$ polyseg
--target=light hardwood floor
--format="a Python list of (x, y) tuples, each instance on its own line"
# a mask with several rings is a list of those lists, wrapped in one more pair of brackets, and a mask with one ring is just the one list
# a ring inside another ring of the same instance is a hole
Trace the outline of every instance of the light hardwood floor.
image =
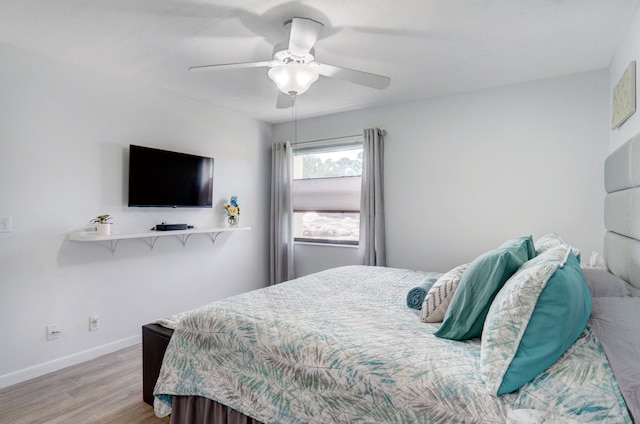
[(142, 401), (142, 359), (141, 344), (114, 353), (0, 390), (0, 423), (23, 424), (29, 423), (48, 424), (101, 424), (105, 423), (140, 424), (169, 424), (169, 417), (162, 419), (155, 417), (152, 407)]

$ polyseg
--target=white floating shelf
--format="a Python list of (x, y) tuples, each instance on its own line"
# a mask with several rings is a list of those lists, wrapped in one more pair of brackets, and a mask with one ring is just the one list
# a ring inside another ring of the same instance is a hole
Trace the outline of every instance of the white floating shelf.
[(140, 233), (112, 234), (110, 235), (98, 235), (92, 231), (78, 231), (74, 232), (69, 235), (69, 240), (83, 242), (97, 242), (106, 241), (110, 242), (111, 248), (111, 252), (114, 253), (120, 240), (127, 239), (145, 239), (152, 250), (155, 245), (156, 241), (161, 237), (171, 236), (178, 237), (184, 246), (192, 235), (197, 234), (207, 234), (213, 244), (221, 233), (250, 230), (252, 227), (210, 227), (208, 228), (196, 228), (184, 230), (162, 231), (151, 231)]

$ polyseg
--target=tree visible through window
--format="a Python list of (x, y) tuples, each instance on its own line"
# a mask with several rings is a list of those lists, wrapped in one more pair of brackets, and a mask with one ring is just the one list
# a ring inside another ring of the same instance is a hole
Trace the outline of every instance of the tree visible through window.
[(360, 148), (355, 158), (353, 158), (353, 151), (335, 152), (331, 154), (312, 154), (302, 155), (303, 161), (303, 178), (319, 178), (330, 177), (353, 176), (360, 176), (362, 171), (362, 149)]
[(294, 175), (293, 194), (294, 216), (294, 238), (299, 241), (346, 244), (357, 244), (359, 237), (360, 178), (362, 170), (362, 143), (345, 145), (337, 145), (297, 149), (294, 153)]

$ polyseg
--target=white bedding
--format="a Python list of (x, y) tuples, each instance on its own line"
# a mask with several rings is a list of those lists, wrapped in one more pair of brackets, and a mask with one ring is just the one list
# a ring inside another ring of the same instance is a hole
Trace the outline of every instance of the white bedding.
[(586, 423), (630, 423), (631, 419), (601, 346), (589, 328), (556, 363), (519, 391), (497, 397), (489, 393), (480, 373), (480, 339), (459, 342), (437, 338), (433, 334), (439, 325), (420, 322), (418, 312), (406, 306), (406, 292), (429, 275), (421, 272), (386, 268), (353, 266), (330, 270), (278, 285), (217, 301), (186, 315), (179, 323), (168, 347), (156, 389), (155, 412), (162, 417), (171, 412), (171, 395), (196, 395), (215, 400), (265, 423), (389, 422), (393, 423), (470, 422), (504, 423), (511, 409), (534, 409)]

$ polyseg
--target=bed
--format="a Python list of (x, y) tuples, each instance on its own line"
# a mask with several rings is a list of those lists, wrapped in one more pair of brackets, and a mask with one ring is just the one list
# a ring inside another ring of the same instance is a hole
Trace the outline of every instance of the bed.
[[(467, 297), (461, 295), (470, 285), (469, 268), (478, 269), (475, 259), (461, 274), (459, 285), (441, 323), (424, 322), (423, 311), (407, 307), (407, 292), (429, 280), (439, 282), (447, 275), (392, 268), (353, 266), (337, 268), (215, 302), (184, 315), (169, 342), (154, 394), (156, 416), (170, 415), (172, 424), (213, 423), (429, 423), (434, 422), (503, 423), (520, 411), (543, 414), (549, 422), (628, 423), (640, 417), (637, 355), (640, 343), (632, 325), (640, 320), (639, 271), (640, 257), (640, 226), (634, 220), (640, 209), (635, 202), (640, 181), (640, 138), (635, 138), (610, 155), (606, 163), (606, 215), (605, 260), (609, 271), (597, 269), (580, 270), (577, 260), (580, 251), (552, 233), (539, 238), (518, 237), (491, 251), (498, 257), (517, 257), (509, 274), (491, 294), (471, 291)], [(521, 369), (532, 368), (529, 355), (556, 336), (547, 336), (563, 326), (562, 343), (555, 343), (554, 359), (532, 376), (520, 376)], [(552, 298), (577, 299), (554, 325), (545, 324), (542, 309), (543, 300)], [(562, 296), (550, 289), (560, 286), (560, 277), (569, 282), (570, 295)]]

